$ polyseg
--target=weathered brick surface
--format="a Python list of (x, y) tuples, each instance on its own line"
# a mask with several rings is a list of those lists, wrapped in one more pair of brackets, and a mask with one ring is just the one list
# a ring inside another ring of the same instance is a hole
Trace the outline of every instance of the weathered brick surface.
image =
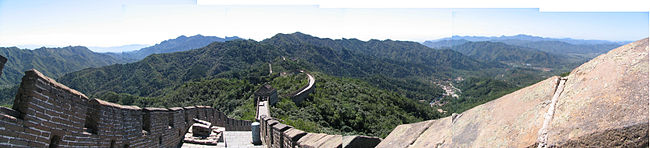
[(283, 139), (284, 131), (285, 131), (293, 127), (280, 123), (279, 123), (272, 126), (273, 142), (271, 147), (274, 148), (282, 148), (283, 146), (284, 141)]
[(213, 108), (206, 106), (201, 106), (165, 108), (141, 108), (134, 106), (126, 106), (112, 103), (97, 99), (90, 99), (83, 94), (58, 83), (50, 78), (46, 77), (36, 70), (30, 70), (25, 73), (15, 100), (13, 108), (0, 108), (0, 147), (46, 147), (53, 143), (61, 147), (175, 147), (179, 145), (189, 127), (194, 123), (193, 118), (208, 121), (217, 125), (224, 126), (237, 130), (250, 130), (250, 121), (246, 121), (231, 119)]
[(329, 148), (333, 147), (354, 146), (362, 145), (365, 147), (375, 147), (381, 140), (380, 138), (364, 136), (355, 136), (344, 142), (342, 135), (331, 135), (320, 133), (309, 133), (302, 131), (281, 123), (271, 117), (261, 116), (260, 123), (260, 136), (264, 146), (265, 145), (269, 148), (292, 148), (296, 147), (301, 148), (306, 148), (325, 147)]
[(292, 148), (296, 147), (301, 148), (328, 147), (337, 147), (361, 145), (368, 147), (375, 147), (381, 140), (380, 138), (364, 136), (355, 136), (344, 142), (342, 135), (331, 135), (320, 133), (309, 133), (302, 131), (281, 123), (270, 117), (262, 116), (260, 120), (260, 136), (264, 146), (265, 145), (269, 148)]
[(290, 128), (283, 133), (283, 147), (286, 148), (292, 148), (296, 146), (298, 140), (307, 134), (306, 132), (294, 128)]

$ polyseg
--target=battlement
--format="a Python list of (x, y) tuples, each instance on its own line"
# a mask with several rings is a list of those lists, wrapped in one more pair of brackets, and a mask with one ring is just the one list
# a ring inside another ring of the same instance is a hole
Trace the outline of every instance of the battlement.
[(222, 126), (231, 131), (250, 131), (251, 121), (238, 120), (229, 118), (223, 113), (213, 108), (206, 106), (197, 106), (166, 108), (153, 108), (121, 105), (98, 99), (89, 99), (86, 95), (59, 83), (34, 69), (26, 71), (21, 83), (12, 108), (0, 108), (0, 147), (43, 147), (50, 146), (73, 147), (174, 147), (180, 145), (185, 134), (194, 121), (193, 118), (208, 121), (218, 126)]
[(382, 140), (381, 138), (364, 136), (352, 136), (332, 135), (320, 133), (311, 133), (300, 130), (288, 125), (281, 123), (277, 120), (271, 117), (269, 103), (268, 101), (263, 101), (257, 104), (257, 119), (260, 123), (260, 137), (263, 144), (270, 148), (282, 148), (305, 147), (329, 147), (362, 148), (366, 147), (371, 148), (379, 144)]

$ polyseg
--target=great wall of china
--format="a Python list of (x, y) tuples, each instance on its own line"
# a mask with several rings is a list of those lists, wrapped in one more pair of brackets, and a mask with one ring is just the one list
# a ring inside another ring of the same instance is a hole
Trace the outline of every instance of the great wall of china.
[[(270, 148), (292, 148), (296, 147), (307, 148), (313, 148), (317, 147), (330, 148), (342, 147), (347, 148), (359, 148), (374, 147), (381, 142), (380, 138), (364, 136), (354, 136), (332, 135), (321, 133), (311, 133), (303, 131), (282, 123), (278, 120), (271, 117), (270, 108), (271, 103), (267, 100), (263, 101), (258, 101), (257, 112), (257, 119), (260, 123), (260, 135), (262, 144)], [(310, 74), (306, 73), (308, 77), (309, 83), (303, 87), (295, 94), (291, 95), (293, 101), (302, 101), (307, 97), (309, 93), (313, 92), (315, 82), (315, 78)]]
[[(462, 113), (439, 119), (399, 125), (384, 139), (364, 136), (347, 136), (305, 132), (285, 124), (271, 117), (269, 99), (257, 101), (256, 118), (260, 123), (260, 137), (263, 145), (270, 148), (311, 147), (378, 147), (395, 148), (418, 147), (579, 147), (643, 147), (648, 145), (648, 80), (648, 38), (617, 48), (578, 67), (565, 77), (552, 77), (489, 102), (475, 107)], [(12, 109), (0, 107), (0, 147), (176, 147), (180, 145), (184, 134), (195, 121), (193, 119), (205, 120), (215, 125), (222, 126), (228, 130), (251, 131), (251, 121), (236, 120), (226, 117), (225, 114), (207, 106), (200, 106), (165, 108), (142, 108), (135, 106), (125, 106), (87, 97), (83, 94), (58, 83), (35, 70), (28, 70), (23, 78)], [(0, 69), (7, 60), (0, 56)], [(303, 92), (312, 92), (314, 85), (310, 82), (308, 90)]]
[(30, 70), (25, 73), (15, 100), (13, 108), (0, 108), (0, 147), (112, 147), (178, 147), (189, 128), (196, 121), (192, 119), (204, 120), (233, 131), (250, 131), (252, 121), (237, 120), (229, 118), (223, 113), (213, 108), (205, 106), (197, 106), (166, 108), (142, 108), (135, 106), (124, 106), (97, 99), (90, 99), (83, 94), (58, 83), (35, 70)]

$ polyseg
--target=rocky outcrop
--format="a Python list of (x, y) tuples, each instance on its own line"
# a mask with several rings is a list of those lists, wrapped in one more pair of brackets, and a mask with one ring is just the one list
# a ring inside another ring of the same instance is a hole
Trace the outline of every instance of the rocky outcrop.
[(552, 77), (482, 105), (476, 107), (455, 116), (398, 126), (376, 147), (520, 147), (611, 147), (618, 146), (629, 147), (648, 146), (648, 38), (617, 48), (586, 63), (575, 69), (566, 78)]
[[(565, 85), (565, 91), (559, 98), (557, 103), (556, 112), (549, 127), (548, 139), (547, 144), (561, 146), (567, 145), (580, 146), (611, 146), (633, 144), (648, 144), (648, 81), (648, 38), (617, 48), (582, 65), (571, 72)], [(633, 135), (644, 135), (639, 137)]]

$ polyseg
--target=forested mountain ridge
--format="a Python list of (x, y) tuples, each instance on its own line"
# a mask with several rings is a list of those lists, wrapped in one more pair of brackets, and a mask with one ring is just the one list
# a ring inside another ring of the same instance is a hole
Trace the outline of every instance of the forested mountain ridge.
[(9, 87), (19, 83), (24, 71), (31, 69), (37, 69), (44, 74), (50, 77), (57, 78), (67, 73), (91, 67), (98, 67), (123, 62), (106, 54), (96, 53), (83, 46), (67, 46), (69, 47), (51, 48), (45, 48), (45, 47), (32, 50), (28, 49), (21, 49), (14, 47), (0, 47), (0, 55), (4, 56), (8, 59), (0, 79), (0, 85), (4, 87)]
[(622, 45), (615, 43), (593, 44), (573, 44), (565, 42), (559, 41), (536, 41), (514, 40), (501, 40), (501, 42), (508, 44), (537, 49), (541, 51), (558, 54), (566, 54), (570, 53), (579, 54), (594, 54), (599, 55)]
[(108, 90), (120, 93), (127, 93), (139, 96), (148, 96), (156, 91), (169, 86), (191, 80), (206, 77), (220, 77), (217, 75), (227, 75), (234, 78), (246, 78), (239, 73), (246, 70), (261, 71), (261, 69), (253, 69), (252, 66), (257, 65), (261, 65), (265, 61), (269, 61), (280, 56), (279, 52), (270, 50), (272, 46), (258, 44), (250, 40), (236, 40), (225, 43), (215, 42), (205, 47), (200, 49), (181, 52), (151, 55), (140, 61), (132, 63), (119, 64), (98, 68), (92, 68), (86, 69), (69, 74), (60, 78), (60, 82), (79, 90), (88, 94), (92, 94), (101, 90)]
[(601, 40), (585, 40), (566, 38), (548, 38), (526, 35), (516, 35), (514, 36), (486, 37), (480, 36), (456, 36), (435, 40), (429, 40), (422, 43), (422, 44), (432, 48), (449, 48), (469, 42), (481, 42), (485, 41), (506, 43), (505, 44), (531, 48), (541, 51), (553, 54), (570, 56), (569, 60), (582, 63), (596, 56), (604, 53), (612, 49), (620, 46), (630, 41), (621, 41), (617, 42)]
[[(259, 42), (248, 40), (238, 40), (223, 42), (216, 42), (200, 49), (168, 54), (154, 54), (136, 63), (121, 64), (98, 68), (87, 69), (64, 76), (59, 80), (63, 83), (74, 88), (91, 94), (100, 90), (109, 90), (121, 93), (127, 93), (140, 96), (148, 96), (156, 90), (169, 86), (174, 83), (209, 77), (247, 78), (250, 73), (260, 73), (261, 69), (253, 69), (282, 56), (299, 59), (298, 64), (311, 71), (321, 71), (327, 74), (338, 76), (365, 77), (375, 75), (385, 75), (395, 78), (402, 78), (427, 75), (438, 75), (442, 76), (455, 75), (456, 67), (468, 70), (472, 70), (490, 66), (451, 50), (434, 50), (413, 42), (389, 41), (372, 41), (364, 42), (356, 40), (345, 40), (337, 41), (312, 37), (301, 33), (279, 34), (269, 39)], [(254, 74), (253, 78), (262, 74)], [(415, 58), (406, 58), (411, 55)], [(314, 42), (319, 44), (312, 44), (308, 42)], [(331, 45), (329, 46), (318, 46), (316, 45)]]
[(366, 42), (356, 39), (332, 39), (315, 37), (298, 32), (290, 34), (278, 34), (271, 38), (262, 41), (262, 43), (267, 43), (276, 45), (299, 44), (308, 44), (316, 46), (327, 47), (338, 51), (347, 50), (371, 56), (377, 58), (382, 58), (397, 61), (418, 64), (434, 65), (440, 67), (440, 65), (445, 65), (454, 69), (473, 70), (490, 67), (495, 65), (488, 65), (462, 55), (456, 52), (441, 50), (435, 50), (427, 47), (416, 42), (406, 41), (400, 41), (386, 40), (382, 41), (373, 39)]
[(524, 66), (528, 65), (546, 67), (555, 67), (554, 64), (563, 64), (567, 62), (564, 56), (546, 53), (535, 49), (517, 46), (509, 45), (504, 43), (496, 42), (484, 41), (479, 42), (469, 42), (451, 47), (452, 50), (457, 51), (463, 54), (474, 58), (478, 60), (497, 62), (501, 62), (506, 64)]

